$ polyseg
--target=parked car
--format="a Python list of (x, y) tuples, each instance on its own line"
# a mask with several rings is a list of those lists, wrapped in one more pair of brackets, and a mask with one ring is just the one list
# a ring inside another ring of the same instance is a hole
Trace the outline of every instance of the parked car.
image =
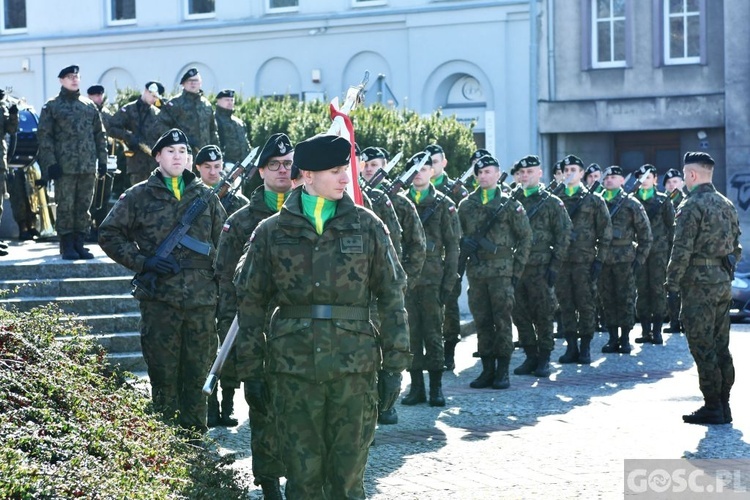
[(738, 265), (732, 285), (732, 302), (730, 308), (730, 318), (734, 321), (742, 321), (750, 317), (750, 263), (743, 259)]

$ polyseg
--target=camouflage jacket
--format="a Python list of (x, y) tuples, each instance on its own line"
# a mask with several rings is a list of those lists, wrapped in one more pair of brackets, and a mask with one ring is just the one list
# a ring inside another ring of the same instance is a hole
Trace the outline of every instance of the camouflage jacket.
[(619, 192), (612, 200), (606, 201), (610, 213), (621, 199), (625, 197), (619, 210), (611, 219), (612, 225), (612, 240), (610, 244), (610, 251), (607, 259), (602, 262), (606, 264), (611, 264), (637, 261), (641, 265), (645, 263), (653, 241), (649, 220), (644, 208), (632, 195), (625, 194), (621, 188)]
[(522, 196), (519, 201), (524, 206), (532, 231), (532, 241), (527, 265), (540, 265), (549, 266), (554, 272), (559, 272), (561, 261), (567, 256), (572, 228), (572, 224), (564, 204), (558, 197), (541, 187), (538, 191), (528, 196)]
[(675, 209), (666, 194), (656, 191), (653, 197), (645, 201), (636, 195), (636, 198), (643, 206), (649, 219), (653, 241), (650, 251), (651, 254), (656, 253), (666, 253), (670, 251), (674, 234), (674, 219)]
[[(336, 213), (326, 224), (322, 234), (318, 235), (310, 222), (302, 213), (300, 187), (292, 192), (279, 213), (261, 222), (251, 236), (247, 252), (240, 261), (235, 279), (240, 326), (236, 346), (238, 376), (242, 380), (259, 377), (265, 372), (290, 374), (320, 382), (332, 380), (344, 374), (372, 372), (381, 369), (398, 373), (410, 366), (409, 337), (403, 293), (406, 278), (383, 224), (371, 211), (355, 205), (347, 194), (339, 201)], [(379, 333), (370, 321), (359, 319), (313, 319), (285, 313), (292, 306), (297, 310), (316, 305), (340, 306), (346, 311), (367, 311), (373, 297), (377, 300), (378, 312), (382, 327)], [(280, 307), (274, 313), (266, 330), (266, 311), (271, 305)]]
[[(168, 189), (159, 170), (155, 170), (146, 182), (137, 184), (122, 194), (99, 228), (99, 245), (111, 259), (137, 273), (142, 272), (146, 259), (154, 255), (157, 249), (194, 201), (210, 189), (189, 171), (184, 171), (185, 189), (179, 202)], [(136, 296), (138, 300), (153, 300), (168, 303), (176, 308), (216, 305), (218, 288), (212, 265), (226, 213), (216, 196), (210, 196), (208, 207), (189, 228), (188, 235), (198, 240), (208, 243), (210, 247), (210, 256), (203, 256), (179, 245), (171, 254), (183, 267), (178, 274), (159, 276), (156, 282), (156, 294), (152, 299)]]
[(219, 141), (224, 157), (224, 162), (239, 163), (249, 154), (251, 148), (248, 140), (245, 125), (241, 120), (233, 115), (233, 111), (218, 107), (216, 107), (215, 116), (217, 126)]
[(676, 193), (675, 192), (673, 197), (671, 193), (667, 195), (670, 199), (675, 209), (676, 210), (682, 202), (683, 201), (685, 200), (686, 196), (683, 190), (679, 189)]
[(200, 93), (193, 93), (183, 91), (163, 105), (158, 116), (165, 125), (166, 129), (175, 128), (181, 129), (186, 135), (195, 156), (202, 147), (211, 144), (220, 145), (214, 112), (210, 102)]
[(729, 283), (731, 279), (728, 270), (720, 264), (720, 260), (732, 254), (739, 263), (742, 250), (739, 240), (740, 230), (737, 211), (731, 201), (717, 191), (712, 183), (697, 185), (677, 210), (675, 222), (674, 242), (667, 270), (667, 290), (678, 291), (682, 287), (695, 285)]
[(426, 236), (417, 211), (413, 203), (404, 194), (397, 194), (389, 197), (401, 225), (402, 235), (401, 241), (402, 245), (401, 262), (404, 269), (408, 277), (409, 285), (416, 284), (421, 273), (426, 257)]
[(606, 203), (601, 197), (589, 191), (584, 185), (580, 183), (580, 188), (570, 196), (564, 189), (559, 196), (567, 210), (572, 223), (571, 241), (567, 254), (562, 260), (573, 263), (591, 263), (595, 260), (605, 262), (608, 258), (612, 236), (612, 225)]
[(106, 137), (100, 114), (95, 104), (87, 98), (80, 95), (79, 91), (72, 92), (62, 88), (58, 96), (47, 101), (40, 113), (37, 138), (39, 142), (38, 159), (44, 177), (48, 179), (48, 168), (55, 163), (61, 167), (63, 174), (92, 174), (96, 172), (97, 162), (107, 164), (107, 150)]
[(152, 171), (158, 166), (150, 153), (150, 149), (168, 128), (159, 119), (159, 109), (146, 103), (139, 98), (120, 108), (112, 118), (107, 126), (107, 134), (115, 138), (123, 140), (133, 154), (127, 158), (127, 174), (145, 174)]
[[(367, 193), (363, 189), (363, 200), (365, 206), (376, 214), (387, 227), (391, 241), (399, 257), (402, 252), (402, 230), (397, 216), (390, 200), (380, 189), (369, 189)], [(373, 206), (373, 198), (378, 202)]]
[[(458, 276), (458, 244), (460, 233), (455, 205), (450, 199), (436, 190), (430, 183), (428, 195), (418, 203), (414, 204), (421, 220), (427, 210), (432, 211), (432, 207), (437, 206), (434, 212), (423, 226), (426, 240), (426, 255), (420, 276), (415, 286), (424, 285), (439, 285), (443, 289), (448, 290), (452, 289)], [(409, 200), (414, 202), (409, 193)]]
[(461, 201), (469, 195), (468, 191), (464, 188), (460, 189), (459, 192), (454, 192), (453, 188), (455, 181), (446, 174), (444, 174), (439, 182), (432, 184), (436, 189), (443, 194), (448, 196), (452, 200), (457, 207)]
[[(468, 278), (514, 277), (520, 279), (528, 260), (533, 236), (531, 227), (522, 204), (504, 194), (498, 186), (495, 197), (485, 205), (481, 203), (481, 189), (476, 190), (460, 203), (458, 213), (463, 234), (477, 240), (482, 237), (497, 248), (494, 253), (480, 247), (475, 254), (470, 256), (467, 263), (466, 272)], [(493, 221), (488, 232), (481, 234), (487, 226), (491, 217)], [(505, 207), (498, 212), (500, 205)]]
[(18, 114), (10, 115), (7, 104), (4, 102), (0, 104), (0, 172), (7, 170), (7, 157), (8, 145), (5, 139), (6, 134), (14, 134), (18, 131), (19, 118)]
[(230, 199), (228, 194), (221, 198), (221, 203), (228, 215), (232, 215), (243, 207), (249, 204), (248, 198), (244, 196), (240, 190), (237, 190)]

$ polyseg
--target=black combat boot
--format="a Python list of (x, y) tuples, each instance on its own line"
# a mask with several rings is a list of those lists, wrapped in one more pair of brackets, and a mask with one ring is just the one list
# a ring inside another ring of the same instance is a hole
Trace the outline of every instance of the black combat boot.
[(452, 340), (444, 342), (444, 365), (446, 371), (453, 371), (455, 368), (455, 349), (457, 342)]
[(60, 236), (61, 255), (63, 260), (77, 260), (80, 258), (78, 253), (74, 247), (75, 239), (76, 235), (72, 234), (66, 234)]
[(484, 356), (486, 357), (481, 357), (482, 365), (482, 371), (478, 377), (470, 383), (470, 387), (475, 388), (487, 388), (492, 386), (493, 379), (495, 375), (495, 358)]
[(577, 362), (580, 364), (586, 364), (586, 365), (591, 363), (591, 359), (590, 346), (592, 338), (590, 335), (581, 337), (579, 353)]
[(260, 481), (260, 485), (263, 493), (263, 498), (266, 500), (283, 500), (283, 498), (280, 487), (279, 479), (277, 478), (275, 479), (264, 479)]
[(75, 233), (74, 236), (73, 245), (74, 249), (80, 257), (82, 259), (93, 259), (94, 255), (89, 251), (89, 249), (83, 246), (85, 234), (81, 232), (79, 233)]
[(722, 404), (719, 397), (711, 397), (709, 398), (704, 398), (704, 406), (689, 415), (683, 415), (683, 420), (685, 423), (698, 424), (722, 424), (727, 423), (726, 420)]
[[(657, 330), (652, 323), (644, 321), (641, 322), (642, 329), (642, 333), (640, 337), (635, 339), (635, 343), (641, 344), (646, 343), (653, 343), (654, 336)], [(660, 328), (658, 331), (660, 332)]]
[[(551, 351), (542, 351), (540, 350), (539, 354), (538, 363), (533, 373), (534, 376), (542, 378), (546, 378), (550, 376), (551, 373), (550, 360)], [(575, 339), (574, 342), (575, 345)]]
[(553, 335), (553, 338), (557, 339), (560, 338), (565, 338), (565, 334), (563, 330), (561, 315), (561, 310), (559, 309), (554, 313), (554, 318), (556, 325), (556, 330)]
[(207, 427), (211, 428), (219, 426), (220, 424), (221, 417), (219, 409), (219, 404), (216, 389), (208, 398), (207, 423)]
[(429, 405), (435, 407), (442, 407), (446, 404), (442, 389), (442, 385), (441, 381), (443, 373), (443, 370), (429, 370)]
[(565, 353), (559, 357), (558, 363), (565, 364), (574, 363), (578, 362), (579, 352), (576, 336), (575, 334), (570, 334), (570, 333), (565, 336), (567, 344)]
[(729, 391), (722, 391), (720, 399), (722, 407), (724, 418), (725, 423), (731, 423), (733, 419), (732, 420), (732, 416), (731, 409), (729, 403)]
[(497, 358), (497, 367), (495, 371), (492, 383), (492, 389), (506, 389), (510, 387), (509, 376), (509, 368), (510, 358)]
[(601, 352), (604, 353), (613, 353), (618, 351), (618, 328), (615, 326), (608, 326), (609, 341), (602, 347)]
[(629, 335), (630, 331), (624, 327), (622, 327), (622, 333), (619, 339), (619, 346), (617, 352), (624, 354), (628, 354), (632, 351), (632, 347), (629, 341)]
[(220, 421), (220, 425), (226, 427), (233, 427), (238, 425), (238, 420), (233, 417), (234, 403), (234, 397), (235, 389), (231, 387), (227, 388), (222, 388), (221, 414)]
[(653, 344), (658, 345), (663, 345), (662, 329), (663, 321), (662, 317), (653, 316)]
[(526, 358), (519, 366), (514, 369), (514, 374), (519, 375), (531, 375), (536, 368), (538, 364), (538, 354), (536, 346), (531, 347), (524, 347)]
[(401, 404), (409, 406), (427, 402), (423, 374), (421, 370), (410, 370), (409, 372), (411, 379), (411, 384), (409, 393), (402, 399)]
[(662, 333), (681, 333), (682, 329), (681, 330), (680, 322), (677, 320), (670, 320), (670, 322), (669, 327), (665, 328)]
[(398, 416), (395, 405), (389, 410), (380, 412), (378, 416), (378, 424), (385, 425), (394, 425), (398, 423)]

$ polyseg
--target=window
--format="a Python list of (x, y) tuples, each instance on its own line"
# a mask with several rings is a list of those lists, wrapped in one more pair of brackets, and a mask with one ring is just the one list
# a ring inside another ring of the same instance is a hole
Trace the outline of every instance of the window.
[(378, 6), (382, 6), (387, 4), (387, 0), (351, 0), (352, 6), (355, 7), (363, 7)]
[(592, 67), (597, 68), (625, 67), (627, 59), (626, 14), (626, 0), (592, 0)]
[(107, 2), (108, 10), (108, 24), (113, 25), (134, 24), (136, 19), (136, 9), (135, 0), (110, 0)]
[(1, 31), (8, 34), (25, 32), (27, 27), (26, 12), (26, 4), (25, 0), (4, 0), (3, 2)]
[(693, 64), (701, 62), (704, 26), (702, 12), (704, 3), (700, 0), (663, 0), (664, 10), (664, 35), (663, 44), (665, 64)]
[(198, 19), (215, 17), (215, 0), (186, 0), (185, 6), (186, 10), (185, 15), (186, 19)]
[(271, 13), (292, 12), (298, 11), (299, 4), (299, 0), (266, 0), (267, 11)]

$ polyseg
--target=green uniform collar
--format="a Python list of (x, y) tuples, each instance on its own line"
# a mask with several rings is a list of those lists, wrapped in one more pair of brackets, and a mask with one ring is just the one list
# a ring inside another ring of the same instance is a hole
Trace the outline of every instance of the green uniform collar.
[(182, 176), (177, 177), (162, 177), (164, 183), (168, 190), (174, 195), (177, 200), (181, 199), (185, 189), (185, 182)]
[(602, 194), (603, 198), (607, 201), (610, 201), (615, 198), (620, 194), (622, 188), (618, 188), (613, 190), (607, 189), (605, 189)]
[(483, 206), (487, 204), (494, 199), (497, 193), (498, 188), (486, 189), (480, 188), (480, 195)]
[(422, 191), (418, 190), (412, 185), (409, 192), (411, 198), (415, 204), (419, 204), (429, 197), (430, 191), (429, 187)]
[(525, 197), (529, 197), (533, 195), (538, 193), (540, 189), (540, 188), (539, 184), (530, 188), (523, 188), (524, 195)]
[(440, 186), (447, 181), (447, 177), (445, 173), (444, 173), (439, 176), (433, 179), (431, 179), (431, 184), (435, 186)]
[(322, 234), (326, 222), (332, 218), (336, 214), (337, 201), (328, 200), (322, 197), (310, 195), (303, 190), (301, 194), (301, 202), (303, 213), (308, 220), (312, 223), (315, 228), (317, 234)]
[(573, 196), (581, 190), (581, 184), (579, 184), (573, 187), (565, 186), (565, 192), (568, 197)]
[(647, 201), (652, 198), (654, 197), (656, 191), (654, 187), (648, 189), (640, 188), (639, 187), (638, 193), (638, 197), (643, 201)]
[(274, 212), (278, 212), (282, 208), (284, 201), (289, 197), (289, 192), (285, 193), (277, 193), (268, 189), (264, 189), (264, 199), (265, 203), (270, 210)]

